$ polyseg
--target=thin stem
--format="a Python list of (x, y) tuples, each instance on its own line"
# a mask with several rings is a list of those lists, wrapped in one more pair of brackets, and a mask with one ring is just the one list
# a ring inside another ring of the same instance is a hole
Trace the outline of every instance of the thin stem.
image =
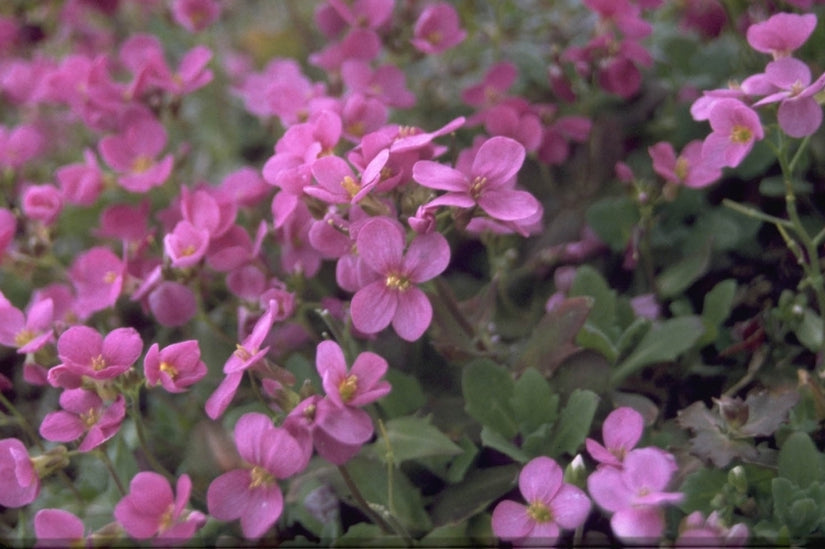
[(139, 402), (136, 396), (131, 403), (130, 414), (135, 424), (139, 442), (145, 456), (154, 470), (166, 477), (170, 481), (175, 482), (175, 476), (170, 473), (159, 461), (151, 450), (146, 435), (141, 413), (139, 409)]
[(0, 392), (0, 403), (16, 418), (21, 429), (25, 432), (26, 436), (30, 439), (31, 443), (36, 445), (41, 451), (45, 450), (40, 438), (25, 416)]
[(115, 483), (118, 490), (122, 496), (126, 496), (127, 492), (118, 475), (111, 460), (105, 450), (105, 445), (95, 449), (95, 453), (103, 463), (106, 468), (109, 472)]
[(727, 199), (723, 199), (723, 205), (733, 210), (753, 218), (779, 226), (783, 226), (791, 229), (794, 225), (788, 220), (773, 216), (741, 204), (726, 198)]
[(386, 534), (390, 534), (394, 533), (392, 527), (377, 513), (373, 510), (370, 504), (366, 501), (350, 475), (345, 465), (339, 465), (338, 469), (345, 483), (359, 506), (382, 531)]

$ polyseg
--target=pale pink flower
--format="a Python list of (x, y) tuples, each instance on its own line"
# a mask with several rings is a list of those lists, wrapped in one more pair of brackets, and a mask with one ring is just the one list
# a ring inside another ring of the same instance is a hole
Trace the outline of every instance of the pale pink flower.
[(632, 408), (628, 407), (618, 407), (607, 416), (602, 426), (602, 437), (604, 445), (591, 438), (587, 438), (585, 442), (588, 453), (600, 464), (621, 467), (624, 459), (628, 452), (634, 448), (642, 436), (644, 428), (644, 420), (641, 414)]
[(65, 544), (69, 547), (85, 547), (87, 540), (83, 521), (74, 514), (64, 510), (51, 508), (39, 510), (35, 515), (33, 523), (35, 535), (38, 541), (35, 547), (53, 547), (59, 544)]
[(70, 442), (84, 437), (77, 449), (82, 452), (90, 451), (113, 437), (118, 432), (126, 412), (125, 399), (121, 394), (112, 402), (107, 404), (96, 393), (80, 388), (75, 389), (66, 389), (61, 393), (59, 401), (63, 409), (46, 415), (40, 425), (39, 433), (44, 439), (56, 442)]
[(681, 153), (677, 156), (672, 145), (667, 142), (659, 142), (647, 149), (652, 159), (654, 171), (669, 182), (683, 185), (693, 188), (701, 188), (709, 185), (718, 180), (722, 174), (720, 168), (708, 166), (702, 157), (702, 143), (699, 139), (686, 144)]
[(65, 199), (68, 203), (84, 206), (90, 206), (94, 204), (103, 189), (103, 174), (92, 150), (84, 149), (84, 162), (66, 165), (56, 170), (55, 176)]
[(493, 510), (491, 523), (494, 535), (517, 546), (539, 545), (544, 546), (555, 546), (562, 529), (573, 530), (582, 525), (588, 516), (592, 505), (590, 500), (584, 492), (576, 486), (563, 482), (564, 473), (555, 460), (542, 456), (533, 459), (524, 466), (519, 475), (519, 489), (527, 505), (509, 500), (501, 501)]
[(467, 105), (478, 107), (486, 107), (494, 105), (500, 102), (506, 95), (507, 90), (513, 85), (519, 75), (515, 65), (507, 61), (494, 64), (486, 73), (481, 83), (473, 85), (462, 91), (461, 98)]
[(48, 298), (33, 300), (25, 314), (10, 304), (0, 304), (0, 344), (10, 347), (17, 348), (17, 352), (23, 354), (36, 352), (54, 339), (53, 315), (54, 305), (52, 299)]
[(174, 0), (171, 7), (173, 18), (175, 22), (190, 32), (195, 33), (203, 30), (217, 21), (220, 15), (221, 7), (219, 3), (214, 0)]
[(417, 20), (413, 31), (414, 35), (411, 42), (415, 48), (424, 53), (432, 55), (439, 54), (457, 45), (466, 38), (467, 32), (461, 28), (461, 22), (457, 12), (453, 6), (446, 2), (438, 2), (427, 5)]
[(705, 138), (702, 147), (702, 157), (709, 167), (737, 167), (751, 150), (756, 140), (761, 140), (764, 136), (764, 131), (757, 113), (737, 99), (720, 99), (714, 103), (709, 114), (709, 120), (713, 132)]
[(275, 427), (268, 416), (258, 413), (246, 413), (237, 421), (234, 431), (235, 441), (240, 456), (246, 463), (245, 467), (227, 472), (213, 480), (207, 491), (207, 502), (210, 515), (220, 520), (240, 520), (243, 535), (248, 539), (257, 539), (264, 535), (280, 516), (284, 505), (283, 495), (277, 481), (294, 475), (306, 467), (308, 458), (296, 439), (285, 428)]
[(817, 24), (817, 18), (815, 14), (776, 13), (765, 21), (751, 25), (747, 30), (747, 40), (752, 48), (760, 52), (773, 54), (774, 59), (786, 57), (804, 44), (813, 32)]
[(337, 343), (327, 340), (318, 344), (316, 352), (316, 368), (322, 379), (322, 384), (327, 396), (337, 405), (342, 406), (362, 407), (381, 398), (390, 392), (392, 386), (386, 381), (381, 379), (389, 366), (384, 358), (372, 352), (362, 352), (356, 358), (351, 369), (348, 370), (342, 349)]
[(0, 506), (12, 508), (22, 507), (34, 501), (38, 497), (40, 486), (40, 481), (26, 447), (21, 441), (15, 438), (0, 439)]
[(680, 533), (675, 543), (675, 547), (691, 548), (696, 547), (716, 547), (720, 548), (735, 547), (743, 547), (747, 543), (749, 534), (747, 526), (743, 523), (736, 524), (731, 527), (726, 527), (722, 522), (717, 511), (711, 512), (706, 519), (700, 511), (694, 511), (683, 519), (679, 528)]
[(148, 350), (144, 359), (144, 373), (148, 385), (153, 386), (160, 384), (168, 391), (172, 393), (178, 393), (186, 391), (189, 387), (204, 377), (207, 373), (207, 367), (201, 359), (200, 347), (197, 340), (189, 340), (172, 344), (160, 349), (157, 343), (153, 344)]
[(384, 65), (374, 69), (366, 62), (358, 60), (348, 60), (341, 65), (341, 77), (344, 83), (351, 92), (360, 93), (366, 96), (376, 98), (386, 105), (398, 108), (409, 108), (413, 106), (416, 100), (415, 95), (406, 87), (404, 71), (393, 65)]
[(378, 333), (392, 323), (394, 329), (401, 338), (413, 342), (421, 337), (429, 325), (432, 317), (432, 307), (425, 293), (416, 286), (433, 278), (445, 270), (450, 260), (450, 248), (445, 238), (437, 232), (415, 236), (404, 254), (405, 235), (400, 226), (388, 218), (376, 218), (367, 222), (358, 232), (357, 243), (358, 253), (367, 266), (380, 275), (379, 279), (358, 290), (351, 300), (351, 315), (355, 328), (366, 334)]
[(159, 542), (179, 545), (190, 539), (199, 528), (205, 524), (206, 516), (198, 511), (186, 510), (192, 486), (189, 476), (184, 474), (179, 477), (176, 484), (176, 496), (172, 491), (169, 481), (162, 475), (149, 471), (137, 473), (130, 482), (129, 493), (118, 502), (114, 510), (114, 516), (130, 537), (139, 540), (152, 538)]
[(131, 110), (124, 118), (122, 131), (118, 134), (104, 137), (99, 144), (100, 153), (106, 162), (119, 174), (118, 182), (126, 190), (137, 193), (145, 193), (150, 189), (164, 183), (172, 172), (173, 160), (171, 153), (159, 160), (157, 158), (167, 143), (167, 134), (162, 124), (153, 117), (141, 110)]
[(143, 344), (140, 336), (134, 328), (116, 328), (104, 336), (91, 327), (81, 325), (71, 327), (61, 334), (57, 343), (58, 358), (63, 362), (49, 370), (49, 381), (51, 385), (66, 388), (78, 388), (84, 376), (98, 381), (110, 380), (128, 371), (141, 354)]
[(588, 491), (595, 502), (606, 511), (613, 513), (610, 522), (613, 533), (622, 540), (630, 542), (648, 542), (659, 539), (665, 527), (662, 506), (681, 502), (685, 494), (664, 491), (678, 467), (672, 455), (656, 447), (649, 447), (631, 450), (624, 458), (622, 467), (600, 467), (587, 478)]
[(433, 205), (469, 208), (477, 206), (493, 219), (503, 221), (513, 221), (531, 217), (541, 209), (541, 205), (533, 195), (526, 191), (521, 191), (514, 188), (516, 175), (523, 163), (525, 156), (525, 147), (509, 137), (496, 136), (485, 141), (478, 150), (470, 166), (463, 171), (428, 160), (418, 161), (413, 168), (413, 178), (426, 188), (447, 191), (429, 204)]

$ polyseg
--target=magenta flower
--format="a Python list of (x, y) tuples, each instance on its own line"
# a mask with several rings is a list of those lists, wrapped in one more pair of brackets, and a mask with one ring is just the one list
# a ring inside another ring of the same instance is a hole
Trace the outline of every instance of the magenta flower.
[(619, 407), (612, 411), (605, 420), (602, 427), (602, 435), (604, 446), (593, 439), (587, 438), (585, 442), (587, 450), (593, 458), (601, 464), (614, 466), (620, 468), (625, 457), (629, 451), (635, 447), (643, 434), (644, 422), (642, 415), (631, 407)]
[(125, 415), (125, 398), (119, 394), (114, 402), (107, 404), (94, 392), (79, 388), (77, 389), (67, 389), (62, 392), (59, 401), (63, 410), (48, 413), (41, 423), (39, 433), (47, 440), (58, 442), (71, 442), (86, 434), (78, 448), (80, 452), (90, 451), (110, 439), (118, 432)]
[(729, 528), (723, 525), (716, 511), (711, 512), (706, 519), (700, 511), (695, 511), (684, 518), (679, 529), (680, 533), (674, 547), (744, 547), (748, 540), (749, 532), (745, 524), (739, 523)]
[(29, 219), (38, 221), (48, 226), (54, 224), (62, 210), (63, 206), (63, 198), (59, 189), (53, 185), (49, 184), (42, 185), (28, 185), (23, 192), (22, 201), (22, 209), (25, 216)]
[(103, 175), (93, 151), (86, 149), (84, 153), (84, 162), (71, 164), (60, 167), (55, 172), (55, 176), (62, 191), (63, 197), (68, 203), (84, 206), (90, 206), (94, 204), (103, 189)]
[(751, 25), (747, 30), (747, 40), (752, 48), (760, 52), (772, 54), (775, 59), (789, 56), (791, 52), (802, 46), (811, 35), (817, 24), (817, 16), (811, 13), (807, 14), (777, 13), (765, 21)]
[(421, 337), (430, 324), (432, 317), (432, 307), (426, 295), (416, 285), (434, 278), (447, 268), (450, 257), (450, 248), (445, 238), (437, 232), (416, 236), (404, 255), (405, 234), (399, 225), (387, 218), (376, 218), (367, 222), (358, 232), (357, 243), (358, 253), (366, 265), (380, 275), (379, 279), (358, 290), (352, 298), (351, 315), (355, 328), (366, 334), (378, 333), (392, 323), (393, 328), (400, 337), (408, 341), (414, 341)]
[(352, 366), (348, 371), (343, 351), (337, 343), (327, 340), (318, 344), (316, 354), (316, 368), (322, 379), (323, 387), (328, 397), (339, 406), (362, 407), (381, 398), (390, 392), (391, 388), (389, 383), (381, 379), (388, 367), (387, 362), (380, 356), (371, 352), (360, 353), (356, 358)]
[(173, 495), (171, 487), (167, 479), (156, 472), (140, 472), (131, 479), (129, 493), (118, 502), (114, 510), (114, 517), (132, 538), (139, 540), (153, 538), (159, 542), (180, 544), (190, 539), (194, 534), (206, 521), (204, 514), (197, 511), (185, 511), (189, 499), (192, 485), (189, 476), (184, 474), (179, 477), (176, 484), (177, 496)]
[(168, 135), (162, 124), (153, 117), (143, 111), (131, 111), (125, 117), (123, 130), (120, 134), (104, 137), (99, 144), (100, 153), (109, 166), (119, 173), (118, 182), (126, 190), (137, 193), (145, 193), (150, 189), (164, 183), (172, 172), (173, 160), (171, 153), (160, 160), (156, 159), (166, 145)]
[(438, 2), (426, 6), (416, 22), (414, 29), (414, 35), (411, 41), (414, 47), (423, 53), (433, 55), (442, 53), (463, 41), (467, 37), (467, 32), (461, 28), (458, 14), (453, 6), (446, 2)]
[(175, 22), (190, 32), (195, 33), (200, 31), (206, 28), (215, 22), (220, 16), (221, 7), (219, 3), (214, 0), (174, 0), (171, 7), (173, 18)]
[(177, 223), (173, 231), (165, 235), (163, 240), (165, 253), (170, 258), (172, 266), (178, 268), (186, 268), (195, 266), (204, 257), (210, 242), (209, 232), (205, 229), (199, 229), (187, 221), (183, 220)]
[(710, 167), (737, 167), (751, 150), (756, 140), (760, 140), (765, 136), (758, 114), (749, 107), (737, 99), (720, 99), (713, 104), (709, 114), (709, 121), (713, 131), (705, 139), (702, 146), (702, 156)]
[(825, 73), (812, 83), (810, 70), (806, 64), (792, 57), (784, 57), (768, 63), (764, 74), (752, 76), (742, 84), (743, 90), (749, 92), (747, 84), (763, 89), (767, 88), (770, 94), (753, 104), (754, 107), (779, 102), (777, 115), (779, 124), (783, 131), (791, 137), (801, 138), (813, 134), (820, 126), (823, 118), (822, 109), (814, 96), (825, 88)]
[(69, 275), (77, 296), (74, 306), (74, 311), (83, 319), (87, 318), (96, 312), (114, 305), (122, 290), (125, 265), (116, 255), (107, 248), (100, 246), (89, 249), (78, 256), (69, 269)]
[(490, 106), (499, 103), (506, 95), (507, 90), (513, 85), (518, 76), (518, 71), (515, 65), (507, 61), (494, 64), (486, 73), (481, 83), (473, 85), (463, 90), (461, 97), (464, 102), (470, 106), (481, 107)]
[(0, 304), (0, 345), (17, 348), (18, 353), (32, 353), (38, 350), (54, 339), (53, 321), (54, 317), (53, 312), (54, 308), (52, 298), (43, 298), (31, 304), (26, 314), (9, 304)]
[(339, 157), (331, 155), (319, 159), (312, 164), (311, 172), (319, 185), (309, 185), (303, 188), (305, 193), (327, 203), (334, 204), (341, 204), (356, 203), (366, 196), (369, 192), (380, 179), (382, 169), (386, 163), (389, 156), (389, 150), (384, 148), (368, 165), (360, 177), (354, 175), (352, 170), (345, 160)]
[(492, 527), (494, 535), (517, 546), (537, 544), (551, 546), (557, 542), (562, 529), (575, 529), (584, 523), (591, 509), (591, 501), (583, 491), (574, 485), (563, 482), (563, 471), (555, 461), (547, 457), (540, 456), (527, 463), (521, 471), (519, 477), (519, 489), (528, 505), (508, 500), (498, 503), (492, 513)]
[(168, 392), (177, 393), (186, 391), (189, 387), (204, 377), (207, 373), (207, 368), (201, 357), (199, 345), (197, 340), (189, 340), (173, 344), (160, 349), (157, 343), (153, 344), (149, 349), (144, 360), (144, 373), (149, 386), (161, 384)]
[(0, 506), (15, 508), (24, 506), (35, 500), (39, 494), (40, 480), (35, 470), (32, 460), (29, 456), (28, 451), (22, 442), (15, 438), (0, 439)]
[(57, 541), (69, 547), (86, 547), (85, 527), (83, 521), (72, 513), (61, 509), (41, 509), (34, 515), (34, 530), (38, 543), (35, 547), (54, 547)]
[(16, 232), (17, 224), (15, 215), (8, 208), (0, 208), (0, 257), (1, 259), (13, 240)]
[(267, 415), (256, 413), (246, 413), (238, 420), (234, 432), (237, 450), (248, 466), (227, 472), (213, 480), (207, 491), (207, 502), (210, 515), (220, 520), (231, 520), (240, 519), (243, 535), (248, 539), (257, 539), (264, 535), (282, 514), (284, 500), (277, 479), (287, 478), (303, 470), (307, 466), (308, 457), (296, 439), (284, 428), (275, 427)]
[(49, 370), (49, 381), (52, 385), (67, 388), (78, 388), (84, 376), (98, 381), (110, 380), (128, 371), (141, 354), (143, 344), (140, 336), (134, 328), (118, 328), (110, 332), (104, 337), (95, 329), (83, 325), (71, 327), (61, 334), (57, 343), (58, 355), (62, 363)]
[(625, 541), (648, 541), (660, 538), (665, 526), (662, 505), (681, 502), (684, 494), (664, 491), (677, 467), (672, 455), (654, 447), (631, 450), (625, 457), (622, 468), (612, 467), (600, 467), (587, 478), (588, 491), (595, 502), (606, 511), (613, 513), (610, 523), (615, 535)]
[(493, 219), (504, 221), (513, 221), (530, 217), (541, 209), (541, 205), (529, 192), (514, 190), (515, 176), (521, 167), (525, 157), (525, 149), (520, 143), (508, 137), (499, 136), (491, 138), (482, 144), (466, 173), (433, 161), (423, 160), (416, 163), (413, 168), (413, 178), (425, 187), (448, 192), (435, 199), (431, 204), (468, 208), (478, 206)]
[(653, 168), (655, 172), (669, 182), (693, 188), (701, 188), (711, 184), (721, 177), (721, 168), (708, 166), (702, 157), (702, 142), (697, 139), (687, 144), (683, 149), (681, 154), (677, 156), (671, 144), (667, 142), (659, 142), (647, 149), (653, 161)]

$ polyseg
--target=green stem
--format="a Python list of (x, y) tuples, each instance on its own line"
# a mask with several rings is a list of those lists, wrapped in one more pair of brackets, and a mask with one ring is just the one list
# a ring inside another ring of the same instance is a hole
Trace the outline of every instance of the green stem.
[(788, 220), (773, 216), (741, 204), (726, 198), (727, 199), (723, 199), (723, 205), (733, 210), (753, 218), (782, 227), (793, 228), (793, 224)]
[(390, 534), (394, 533), (392, 528), (371, 506), (364, 498), (348, 471), (345, 465), (339, 465), (338, 469), (345, 483), (359, 506), (382, 531), (386, 534)]
[(95, 453), (100, 460), (101, 460), (113, 479), (121, 496), (126, 496), (127, 492), (115, 469), (114, 465), (105, 450), (105, 445), (95, 448)]
[(31, 443), (37, 446), (41, 451), (45, 450), (40, 438), (25, 416), (15, 407), (13, 403), (9, 400), (0, 391), (0, 403), (16, 418), (19, 425), (29, 439)]
[(145, 433), (145, 429), (139, 407), (139, 400), (136, 395), (130, 408), (130, 415), (135, 424), (139, 443), (144, 454), (152, 468), (157, 472), (161, 474), (173, 483), (177, 480), (160, 462), (151, 450)]

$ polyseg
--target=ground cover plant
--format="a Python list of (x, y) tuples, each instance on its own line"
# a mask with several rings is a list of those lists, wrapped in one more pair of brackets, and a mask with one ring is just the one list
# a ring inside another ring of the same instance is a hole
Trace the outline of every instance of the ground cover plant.
[(821, 129), (825, 84), (825, 8), (816, 0), (506, 0), (499, 2), (396, 0), (243, 1), (189, 0), (16, 0), (0, 6), (0, 541), (8, 546), (598, 546), (632, 544), (669, 547), (814, 544), (825, 535), (825, 276), (825, 143)]

